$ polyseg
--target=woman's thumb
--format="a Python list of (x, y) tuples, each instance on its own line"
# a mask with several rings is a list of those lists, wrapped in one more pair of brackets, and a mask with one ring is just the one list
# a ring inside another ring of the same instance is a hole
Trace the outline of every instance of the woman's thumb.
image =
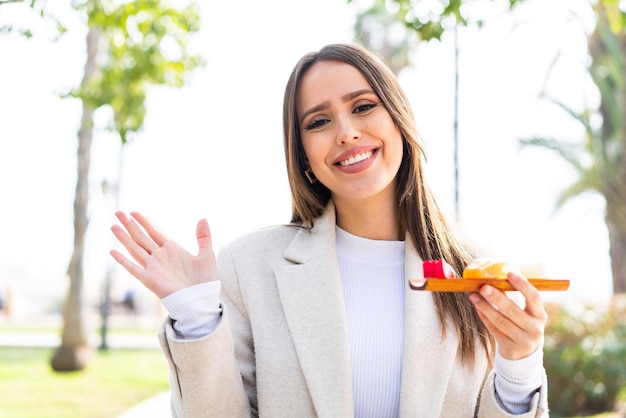
[(198, 255), (202, 255), (208, 253), (212, 251), (212, 242), (211, 235), (207, 219), (202, 219), (198, 221), (196, 231), (196, 235), (199, 249)]

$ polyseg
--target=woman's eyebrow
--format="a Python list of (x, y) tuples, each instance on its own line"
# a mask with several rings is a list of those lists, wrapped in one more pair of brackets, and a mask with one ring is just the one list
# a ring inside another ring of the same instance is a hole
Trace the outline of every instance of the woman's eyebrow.
[(362, 89), (347, 94), (343, 96), (342, 95), (342, 100), (345, 102), (365, 94), (375, 94), (374, 90), (368, 89)]

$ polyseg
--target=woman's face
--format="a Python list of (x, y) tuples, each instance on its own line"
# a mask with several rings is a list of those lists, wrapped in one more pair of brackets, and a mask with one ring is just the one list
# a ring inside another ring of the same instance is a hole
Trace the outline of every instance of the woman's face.
[(329, 189), (336, 204), (353, 200), (362, 201), (394, 198), (394, 181), (402, 160), (403, 146), (400, 132), (387, 110), (362, 74), (354, 67), (345, 63), (333, 61), (322, 61), (313, 65), (302, 78), (297, 98), (297, 116), (299, 121), (303, 146), (311, 169), (319, 181)]

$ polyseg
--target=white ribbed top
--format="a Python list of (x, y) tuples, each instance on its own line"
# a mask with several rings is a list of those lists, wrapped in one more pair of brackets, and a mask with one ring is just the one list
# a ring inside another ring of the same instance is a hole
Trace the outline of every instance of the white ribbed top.
[(404, 269), (404, 241), (380, 241), (361, 238), (336, 227), (336, 244), (345, 300), (352, 371), (355, 417), (398, 417), (404, 338), (404, 294), (405, 290)]

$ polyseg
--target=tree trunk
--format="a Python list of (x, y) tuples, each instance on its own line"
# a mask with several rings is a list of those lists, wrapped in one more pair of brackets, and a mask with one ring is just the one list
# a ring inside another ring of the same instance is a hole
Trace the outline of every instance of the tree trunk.
[[(626, 145), (626, 80), (624, 80), (621, 89), (622, 122), (621, 131), (618, 135), (621, 135), (622, 156), (619, 176), (621, 183), (618, 188), (619, 192), (618, 208), (621, 216), (616, 217), (619, 219), (608, 219), (613, 214), (607, 210), (607, 225), (609, 228), (609, 232), (611, 263), (613, 278), (613, 291), (614, 295), (621, 294), (626, 296), (626, 207), (626, 151), (624, 148)], [(623, 57), (626, 58), (626, 37), (623, 33), (620, 40), (622, 53)], [(621, 223), (613, 225), (617, 221)]]
[(607, 201), (606, 224), (608, 228), (609, 236), (611, 267), (613, 279), (613, 295), (626, 294), (626, 256), (626, 228), (621, 223), (614, 207)]
[[(614, 134), (617, 138), (621, 138), (621, 164), (613, 182), (605, 180), (612, 191), (611, 195), (605, 194), (606, 206), (606, 212), (605, 219), (609, 235), (609, 249), (611, 264), (613, 291), (613, 295), (626, 295), (626, 178), (626, 150), (624, 150), (624, 143), (626, 140), (626, 83), (622, 82), (621, 91), (615, 92), (622, 97), (617, 99), (622, 107), (622, 126), (618, 126), (614, 128)], [(618, 38), (623, 57), (626, 57), (626, 38), (623, 33)], [(603, 117), (608, 118), (604, 113)]]
[[(50, 364), (54, 371), (72, 371), (85, 369), (95, 350), (88, 344), (88, 331), (84, 295), (84, 272), (83, 265), (86, 233), (88, 224), (87, 214), (89, 195), (90, 152), (93, 135), (93, 118), (94, 108), (83, 100), (81, 124), (78, 132), (77, 177), (74, 205), (74, 247), (68, 270), (70, 285), (63, 313), (63, 320), (62, 343), (53, 356)], [(96, 55), (100, 34), (98, 29), (91, 27), (87, 36), (87, 58), (81, 87), (85, 86), (97, 71)]]
[[(626, 238), (626, 152), (623, 145), (626, 140), (626, 87), (623, 72), (619, 72), (608, 79), (612, 88), (610, 101), (601, 96), (599, 111), (602, 116), (602, 136), (608, 148), (613, 143), (618, 146), (620, 154), (616, 166), (611, 166), (611, 172), (607, 172), (602, 180), (605, 187), (601, 190), (606, 202), (606, 210), (605, 219), (609, 235), (610, 253), (613, 288), (613, 295), (626, 294)], [(605, 67), (607, 61), (620, 61), (605, 39), (603, 30), (610, 30), (611, 23), (608, 18), (605, 2), (599, 1), (593, 6), (597, 17), (596, 28), (588, 39), (588, 48), (592, 63), (592, 67)], [(622, 29), (613, 33), (622, 61), (626, 56), (626, 33)], [(609, 115), (615, 102), (621, 107), (620, 111), (622, 115), (621, 120), (613, 118)], [(618, 5), (611, 5), (612, 9)]]

